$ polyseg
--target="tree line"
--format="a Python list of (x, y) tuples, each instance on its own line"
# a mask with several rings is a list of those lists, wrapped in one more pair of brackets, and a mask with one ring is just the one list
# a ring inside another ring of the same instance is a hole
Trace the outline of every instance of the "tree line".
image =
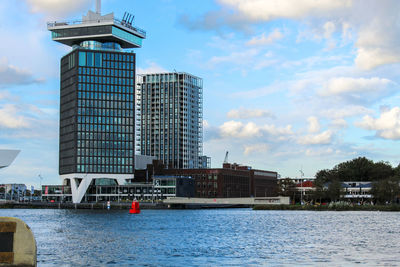
[[(331, 169), (325, 169), (317, 172), (314, 183), (315, 189), (304, 197), (306, 201), (321, 202), (339, 201), (343, 193), (342, 182), (371, 182), (372, 186), (371, 193), (374, 197), (374, 201), (379, 204), (398, 202), (400, 194), (400, 164), (395, 168), (388, 162), (381, 161), (375, 162), (364, 157), (359, 157), (352, 160), (340, 163)], [(280, 189), (283, 194), (287, 196), (291, 196), (293, 199), (298, 200), (296, 193), (296, 185), (290, 183), (289, 179), (283, 179), (280, 185)]]

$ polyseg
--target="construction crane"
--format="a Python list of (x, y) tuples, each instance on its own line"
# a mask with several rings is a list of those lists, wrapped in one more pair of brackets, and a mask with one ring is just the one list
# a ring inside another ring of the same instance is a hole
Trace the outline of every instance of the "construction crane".
[(226, 151), (225, 160), (224, 158), (224, 163), (228, 163), (228, 153), (230, 152)]

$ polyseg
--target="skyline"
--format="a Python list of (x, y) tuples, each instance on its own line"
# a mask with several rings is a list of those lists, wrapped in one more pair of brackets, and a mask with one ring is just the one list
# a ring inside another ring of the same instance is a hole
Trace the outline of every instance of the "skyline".
[[(212, 158), (212, 167), (220, 167), (227, 151), (229, 151), (229, 161), (278, 172), (282, 177), (297, 177), (301, 168), (307, 178), (320, 169), (329, 169), (340, 162), (362, 156), (378, 161), (385, 160), (397, 167), (400, 133), (399, 81), (400, 41), (400, 25), (396, 10), (400, 3), (395, 1), (357, 1), (345, 0), (320, 2), (311, 0), (287, 1), (220, 0), (195, 2), (166, 0), (141, 2), (136, 1), (102, 0), (102, 14), (113, 12), (121, 19), (126, 10), (135, 16), (135, 25), (146, 30), (148, 35), (141, 49), (137, 50), (137, 73), (183, 71), (202, 78), (204, 82), (204, 154)], [(26, 0), (18, 2), (7, 0), (0, 3), (1, 25), (0, 31), (5, 41), (0, 46), (0, 149), (22, 149), (14, 164), (0, 172), (1, 183), (20, 182), (39, 185), (39, 173), (44, 177), (43, 184), (58, 184), (59, 63), (61, 57), (70, 51), (68, 47), (53, 43), (46, 26), (46, 21), (79, 19), (89, 9), (94, 10), (95, 1), (66, 1)]]

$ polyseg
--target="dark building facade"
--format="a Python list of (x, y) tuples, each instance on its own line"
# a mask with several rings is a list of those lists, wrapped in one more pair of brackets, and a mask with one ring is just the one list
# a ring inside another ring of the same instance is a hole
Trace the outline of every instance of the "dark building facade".
[(122, 20), (116, 19), (113, 13), (101, 15), (99, 0), (96, 12), (89, 11), (80, 21), (64, 22), (48, 22), (48, 28), (52, 33), (52, 40), (72, 47), (72, 51), (61, 59), (60, 104), (60, 128), (59, 171), (64, 186), (70, 186), (73, 202), (77, 203), (81, 201), (88, 188), (96, 183), (95, 179), (109, 179), (119, 185), (125, 184), (127, 180), (133, 178), (135, 163), (135, 113), (135, 54), (125, 49), (138, 48), (142, 46), (142, 39), (146, 38), (146, 32), (132, 25), (134, 16), (125, 14)]
[(249, 166), (241, 166), (237, 164), (224, 164), (223, 168), (203, 169), (165, 169), (160, 166), (160, 163), (154, 162), (148, 168), (149, 176), (153, 176), (153, 171), (156, 175), (177, 176), (191, 177), (195, 182), (195, 196), (202, 198), (229, 198), (252, 197), (272, 197), (277, 196), (277, 172), (251, 169)]
[(96, 173), (133, 174), (134, 158), (134, 110), (135, 54), (115, 51), (98, 51), (89, 49), (85, 47), (78, 47), (61, 59), (61, 87), (60, 110), (60, 174), (77, 173)]

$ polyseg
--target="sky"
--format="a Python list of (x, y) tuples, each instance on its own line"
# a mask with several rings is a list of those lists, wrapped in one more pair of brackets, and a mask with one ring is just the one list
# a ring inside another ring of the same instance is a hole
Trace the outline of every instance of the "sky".
[[(144, 73), (167, 71), (184, 71), (204, 79), (203, 102), (204, 154), (211, 157), (212, 167), (220, 167), (228, 150), (229, 161), (251, 166), (258, 169), (276, 171), (283, 177), (299, 177), (301, 169), (306, 177), (312, 177), (320, 170), (334, 167), (338, 163), (361, 156), (377, 161), (386, 161), (395, 166), (399, 165), (400, 137), (400, 16), (400, 1), (395, 0), (179, 0), (102, 0), (102, 14), (113, 12), (121, 19), (125, 11), (135, 14), (135, 25), (148, 32), (142, 48), (137, 49), (137, 72)], [(52, 41), (45, 22), (59, 20), (78, 20), (90, 9), (95, 10), (95, 0), (1, 0), (0, 8), (0, 149), (20, 149), (21, 153), (11, 166), (0, 171), (0, 183), (22, 183), (39, 186), (41, 174), (43, 184), (59, 184), (58, 167), (59, 87), (59, 59), (69, 52), (71, 48)]]

